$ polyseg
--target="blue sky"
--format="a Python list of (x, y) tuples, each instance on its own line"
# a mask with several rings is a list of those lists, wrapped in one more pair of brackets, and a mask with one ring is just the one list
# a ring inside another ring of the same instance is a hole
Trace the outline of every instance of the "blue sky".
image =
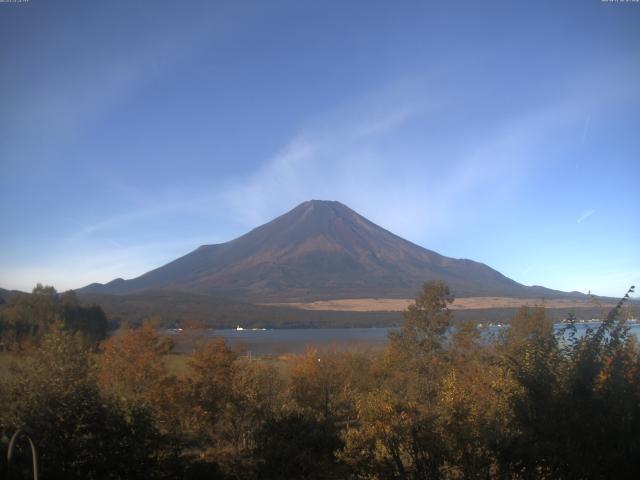
[(618, 296), (640, 280), (640, 4), (595, 1), (415, 2), (291, 2), (35, 1), (0, 4), (0, 287), (29, 290), (39, 281), (63, 290), (118, 277), (132, 278), (205, 244), (227, 241), (309, 199), (337, 199), (392, 232), (442, 254), (481, 261), (524, 284)]

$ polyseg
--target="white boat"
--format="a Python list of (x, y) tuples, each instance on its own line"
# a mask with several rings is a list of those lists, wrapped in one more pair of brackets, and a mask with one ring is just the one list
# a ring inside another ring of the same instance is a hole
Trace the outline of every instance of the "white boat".
[(245, 329), (243, 328), (239, 325), (237, 325), (236, 330), (238, 331), (242, 331)]

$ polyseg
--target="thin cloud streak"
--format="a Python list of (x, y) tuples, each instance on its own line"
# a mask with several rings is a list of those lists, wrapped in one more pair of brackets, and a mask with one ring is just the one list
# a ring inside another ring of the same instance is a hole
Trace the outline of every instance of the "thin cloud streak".
[[(337, 199), (370, 216), (401, 235), (424, 240), (426, 236), (446, 232), (461, 222), (478, 220), (482, 215), (483, 208), (513, 193), (524, 177), (531, 162), (540, 160), (535, 157), (536, 142), (557, 128), (571, 123), (581, 116), (583, 108), (571, 99), (562, 103), (554, 103), (494, 126), (486, 137), (461, 145), (447, 145), (443, 151), (437, 139), (424, 149), (386, 154), (381, 147), (385, 138), (392, 138), (399, 131), (426, 116), (437, 117), (447, 112), (438, 105), (413, 110), (402, 104), (373, 118), (355, 113), (349, 114), (347, 122), (340, 118), (334, 119), (320, 133), (305, 131), (294, 137), (280, 154), (267, 161), (257, 173), (227, 186), (220, 199), (250, 227), (271, 219), (275, 212), (284, 212), (293, 205), (311, 198)], [(468, 200), (475, 192), (481, 200), (470, 205)], [(405, 105), (413, 104), (410, 98)]]
[(595, 209), (591, 209), (583, 212), (579, 218), (578, 218), (576, 223), (579, 224), (580, 224), (586, 220), (593, 215), (596, 211)]

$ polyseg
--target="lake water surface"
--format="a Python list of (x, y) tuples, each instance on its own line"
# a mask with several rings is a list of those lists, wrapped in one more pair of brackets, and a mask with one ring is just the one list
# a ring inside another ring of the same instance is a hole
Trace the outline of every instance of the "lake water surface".
[[(215, 337), (223, 337), (230, 347), (247, 354), (258, 355), (299, 354), (303, 353), (309, 348), (345, 350), (357, 350), (380, 349), (387, 344), (389, 331), (398, 329), (390, 328), (307, 328), (303, 329), (287, 329), (245, 330), (229, 329), (194, 331), (188, 332), (168, 329), (167, 334), (174, 336), (179, 351), (187, 352), (200, 343)], [(577, 336), (583, 335), (587, 328), (597, 328), (599, 323), (577, 323)], [(487, 335), (498, 334), (508, 327), (493, 325), (485, 328)], [(634, 323), (630, 325), (631, 333), (636, 335), (640, 341), (640, 324)], [(556, 324), (556, 330), (563, 328), (565, 324)]]

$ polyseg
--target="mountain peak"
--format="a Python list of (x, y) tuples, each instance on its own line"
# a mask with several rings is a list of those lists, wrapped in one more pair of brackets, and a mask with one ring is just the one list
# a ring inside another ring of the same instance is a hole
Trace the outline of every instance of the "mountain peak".
[(344, 205), (339, 202), (334, 200), (328, 200), (312, 199), (304, 202), (299, 205), (300, 206), (309, 206), (328, 207), (334, 205)]
[(307, 215), (313, 212), (318, 213), (331, 213), (339, 216), (346, 215), (357, 215), (357, 213), (345, 205), (335, 200), (309, 200), (302, 203), (289, 212), (289, 214), (296, 214)]
[(334, 200), (311, 199), (304, 202), (300, 205), (307, 205), (328, 206), (338, 205), (341, 206), (345, 206), (345, 205), (338, 201)]
[(448, 258), (409, 242), (373, 223), (338, 201), (313, 199), (302, 203), (290, 211), (229, 242), (213, 245), (205, 245), (170, 263), (131, 280), (118, 279), (105, 285), (93, 284), (84, 288), (86, 292), (113, 293), (128, 293), (145, 290), (172, 289), (193, 293), (223, 295), (231, 298), (253, 301), (286, 301), (381, 297), (392, 298), (412, 298), (425, 281), (438, 279), (447, 282), (457, 296), (526, 296), (531, 294), (530, 290), (487, 266), (478, 262)]

